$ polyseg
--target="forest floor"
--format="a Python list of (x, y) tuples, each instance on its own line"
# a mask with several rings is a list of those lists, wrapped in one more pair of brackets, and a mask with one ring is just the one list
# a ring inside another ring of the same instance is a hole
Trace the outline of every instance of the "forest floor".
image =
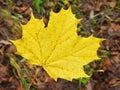
[[(120, 0), (0, 0), (0, 90), (120, 90)], [(20, 25), (20, 23), (25, 25), (30, 19), (31, 8), (32, 9), (36, 18), (40, 18), (38, 19), (44, 18), (44, 22), (47, 28), (47, 24), (49, 20), (50, 14), (50, 10), (52, 10), (59, 13), (59, 10), (62, 8), (66, 9), (71, 6), (72, 7), (72, 11), (76, 16), (76, 18), (84, 18), (78, 26), (78, 34), (84, 37), (87, 37), (93, 34), (96, 37), (104, 38), (106, 39), (102, 42), (100, 47), (98, 51), (98, 55), (100, 56), (101, 60), (92, 62), (85, 66), (84, 67), (86, 73), (91, 74), (91, 78), (89, 79), (73, 80), (72, 82), (62, 79), (58, 79), (58, 81), (57, 82), (50, 78), (48, 74), (42, 69), (39, 66), (31, 65), (23, 60), (23, 57), (14, 54), (16, 50), (15, 46), (8, 40), (12, 39), (16, 40), (22, 37), (22, 29)], [(37, 2), (40, 1), (42, 2)]]

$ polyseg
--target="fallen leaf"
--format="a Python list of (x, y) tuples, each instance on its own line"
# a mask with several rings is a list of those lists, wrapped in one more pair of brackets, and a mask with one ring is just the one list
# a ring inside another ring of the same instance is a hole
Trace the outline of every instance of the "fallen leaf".
[(110, 2), (107, 3), (111, 6), (109, 7), (113, 7), (112, 8), (116, 6), (116, 2), (114, 1)]
[(51, 12), (51, 14), (49, 22), (47, 27), (45, 29), (44, 25), (43, 20), (35, 19), (32, 14), (32, 17), (30, 21), (29, 21), (27, 25), (22, 25), (23, 31), (23, 35), (21, 39), (15, 41), (11, 40), (11, 42), (13, 42), (17, 48), (17, 52), (16, 53), (23, 56), (25, 58), (26, 58), (29, 63), (41, 66), (45, 69), (50, 76), (55, 80), (57, 80), (57, 78), (61, 78), (72, 81), (72, 79), (82, 77), (89, 77), (88, 75), (84, 73), (83, 66), (96, 59), (98, 59), (97, 52), (97, 50), (99, 46), (99, 42), (103, 40), (104, 39), (99, 39), (92, 36), (88, 37), (90, 38), (85, 38), (78, 36), (76, 31), (77, 29), (77, 25), (80, 20), (76, 19), (74, 15), (72, 13), (70, 8), (67, 10), (63, 10), (63, 9), (58, 13)]
[(6, 66), (0, 66), (0, 73), (1, 71), (0, 75), (1, 81), (0, 79), (0, 83), (4, 77), (5, 78), (8, 74), (8, 67)]
[(108, 29), (108, 34), (111, 36), (120, 36), (120, 25), (119, 24), (111, 23), (110, 24), (110, 25)]

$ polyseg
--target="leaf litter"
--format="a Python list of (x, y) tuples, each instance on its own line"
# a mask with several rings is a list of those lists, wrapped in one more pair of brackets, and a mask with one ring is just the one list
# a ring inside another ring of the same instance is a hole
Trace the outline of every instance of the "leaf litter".
[[(107, 40), (103, 42), (99, 51), (98, 50), (98, 54), (102, 57), (102, 61), (96, 61), (89, 64), (89, 68), (93, 68), (94, 71), (92, 76), (87, 85), (84, 85), (75, 80), (71, 82), (61, 79), (58, 80), (58, 82), (54, 82), (44, 70), (41, 70), (32, 84), (31, 89), (40, 90), (76, 90), (78, 87), (78, 90), (80, 89), (85, 90), (104, 90), (102, 89), (109, 90), (119, 90), (120, 86), (120, 68), (119, 70), (120, 64), (120, 41), (119, 28), (120, 16), (119, 12), (120, 6), (120, 1), (118, 0), (111, 0), (113, 1), (107, 0), (100, 1), (94, 0), (87, 1), (81, 0), (77, 0), (73, 1), (69, 0), (69, 4), (65, 5), (63, 5), (62, 1), (60, 5), (59, 6), (57, 0), (53, 0), (52, 3), (54, 3), (53, 6), (49, 7), (49, 8), (56, 6), (55, 10), (59, 11), (59, 8), (63, 7), (65, 8), (71, 5), (76, 8), (72, 11), (76, 10), (75, 15), (76, 13), (76, 17), (80, 18), (82, 17), (83, 19), (82, 26), (78, 25), (78, 34), (86, 37), (92, 34), (93, 34), (98, 37), (103, 37)], [(0, 66), (4, 68), (6, 72), (7, 73), (3, 72), (5, 75), (3, 79), (0, 79), (0, 89), (7, 90), (9, 87), (9, 90), (21, 90), (26, 88), (24, 87), (28, 88), (29, 84), (37, 71), (37, 68), (41, 68), (36, 66), (28, 64), (28, 63), (23, 60), (21, 56), (17, 56), (13, 57), (18, 65), (22, 68), (20, 73), (22, 76), (21, 82), (19, 79), (16, 69), (10, 65), (10, 61), (11, 53), (15, 52), (15, 48), (13, 45), (5, 44), (3, 41), (0, 45)], [(15, 4), (14, 2), (15, 7), (13, 8), (11, 4), (8, 9), (8, 5), (6, 5), (6, 1), (2, 0), (0, 1), (1, 7), (0, 9), (3, 9), (14, 12), (19, 14), (18, 15), (18, 16), (12, 15), (18, 18), (17, 20), (21, 22), (27, 23), (28, 19), (29, 21), (30, 13), (29, 15), (27, 9), (23, 9), (27, 11), (19, 12), (18, 12), (20, 7), (24, 7), (24, 6), (29, 8), (31, 6), (32, 0), (28, 0), (28, 1), (23, 0), (15, 1)], [(8, 31), (9, 30), (4, 28), (9, 27), (5, 24), (3, 29), (2, 32), (0, 29), (0, 39), (3, 40), (7, 40), (7, 38), (11, 38), (7, 32), (7, 34), (3, 33), (3, 30), (4, 30)], [(34, 14), (43, 16), (46, 18), (46, 21), (49, 20), (48, 16), (45, 13), (41, 15), (40, 13), (34, 12)], [(90, 69), (85, 66), (86, 72), (89, 73)], [(0, 23), (4, 21), (4, 17), (3, 19), (0, 19)], [(17, 6), (18, 10), (14, 10), (12, 9), (16, 8)], [(46, 9), (46, 13), (48, 10), (48, 14), (50, 9)], [(82, 27), (81, 31), (79, 31), (79, 27)], [(48, 4), (42, 4), (44, 8), (44, 5), (50, 5)], [(92, 20), (88, 17), (93, 17)], [(17, 28), (18, 32), (21, 29)], [(16, 35), (15, 37), (11, 37), (15, 39), (16, 39)], [(0, 14), (0, 17), (4, 15)], [(19, 16), (23, 16), (22, 19)], [(0, 26), (4, 24), (2, 23), (1, 23)], [(27, 15), (27, 20), (26, 18), (24, 19)], [(12, 49), (9, 49), (11, 47), (12, 45)], [(11, 35), (15, 35), (17, 34), (13, 34)], [(24, 84), (22, 87), (22, 83)], [(9, 51), (10, 50), (10, 53), (8, 53)], [(21, 3), (22, 5), (19, 4)]]

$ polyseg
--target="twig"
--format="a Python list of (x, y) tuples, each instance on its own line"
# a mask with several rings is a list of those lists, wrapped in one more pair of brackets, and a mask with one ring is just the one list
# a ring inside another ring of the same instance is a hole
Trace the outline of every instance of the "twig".
[(42, 69), (42, 67), (39, 68), (38, 69), (37, 67), (36, 72), (30, 84), (29, 85), (28, 90), (30, 90), (30, 88), (32, 85), (38, 74)]

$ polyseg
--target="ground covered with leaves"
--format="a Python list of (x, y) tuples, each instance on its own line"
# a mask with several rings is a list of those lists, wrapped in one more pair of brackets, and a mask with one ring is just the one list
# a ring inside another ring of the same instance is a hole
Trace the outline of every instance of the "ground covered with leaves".
[[(0, 0), (0, 90), (120, 90), (120, 0)], [(41, 19), (42, 17), (46, 27), (49, 21), (50, 15), (51, 10), (52, 10), (57, 13), (62, 9), (60, 8), (68, 9), (68, 6), (72, 8), (73, 15), (74, 13), (77, 19), (82, 18), (82, 22), (78, 24), (78, 28), (77, 32), (79, 36), (85, 37), (89, 37), (90, 35), (94, 35), (95, 37), (104, 38), (106, 39), (102, 42), (100, 47), (98, 51), (98, 55), (100, 58), (99, 62), (98, 60), (90, 63), (89, 64), (84, 66), (84, 71), (92, 77), (88, 79), (85, 78), (74, 80), (72, 82), (62, 79), (58, 78), (57, 82), (52, 79), (43, 68), (38, 66), (32, 65), (26, 62), (23, 57), (15, 54), (16, 50), (16, 47), (10, 42), (9, 41), (10, 39), (15, 40), (20, 39), (22, 36), (22, 29), (20, 25), (21, 24), (26, 25), (29, 21), (31, 16), (31, 12), (33, 11), (35, 17)]]

